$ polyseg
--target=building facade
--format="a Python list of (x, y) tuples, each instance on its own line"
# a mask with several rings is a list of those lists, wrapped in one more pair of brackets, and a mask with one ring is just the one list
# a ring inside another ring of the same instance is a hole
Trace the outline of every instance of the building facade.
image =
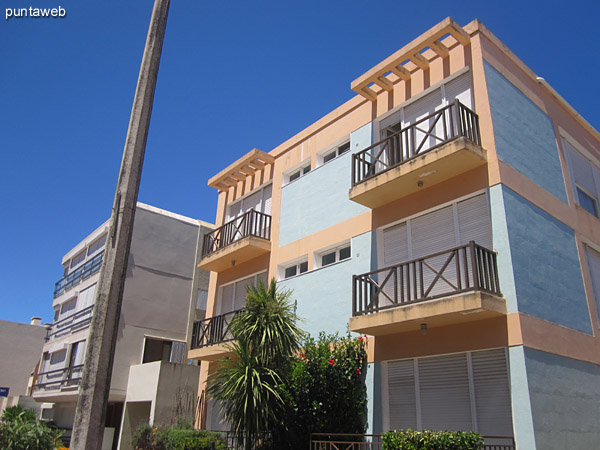
[(39, 410), (37, 403), (30, 398), (31, 384), (43, 345), (46, 334), (46, 327), (42, 326), (40, 318), (34, 317), (29, 324), (0, 320), (0, 367), (0, 413), (8, 407), (19, 405), (28, 408)]
[[(196, 299), (205, 297), (208, 286), (208, 273), (194, 267), (200, 237), (213, 229), (212, 225), (150, 206), (138, 202), (135, 218), (112, 374), (104, 442), (104, 448), (130, 448), (130, 431), (143, 422), (160, 423), (171, 421), (174, 409), (182, 406), (174, 403), (189, 397), (197, 398), (197, 383), (191, 382), (199, 377), (199, 367), (189, 364), (186, 353), (186, 333), (190, 318), (202, 317), (204, 311), (195, 311), (199, 305)], [(103, 251), (109, 226), (108, 220), (63, 257), (64, 276), (55, 284), (53, 305), (54, 319), (48, 330), (39, 369), (33, 386), (33, 396), (37, 401), (51, 404), (53, 408), (44, 415), (62, 428), (72, 428), (82, 372), (86, 346), (103, 256)], [(158, 394), (159, 386), (169, 385), (168, 395)]]
[[(215, 360), (226, 353), (227, 323), (244, 304), (245, 285), (275, 276), (281, 288), (292, 290), (303, 328), (311, 334), (349, 330), (369, 336), (368, 424), (371, 434), (403, 428), (473, 430), (485, 435), (487, 444), (504, 443), (519, 449), (595, 449), (600, 441), (600, 361), (598, 327), (600, 292), (600, 134), (477, 20), (463, 27), (448, 18), (382, 61), (350, 84), (356, 96), (268, 153), (254, 149), (208, 181), (218, 191), (217, 230), (205, 236), (199, 267), (212, 271), (209, 285), (207, 319), (194, 323), (190, 357), (210, 363), (202, 366), (199, 389), (202, 393)], [(226, 428), (209, 400), (202, 426), (211, 429)]]

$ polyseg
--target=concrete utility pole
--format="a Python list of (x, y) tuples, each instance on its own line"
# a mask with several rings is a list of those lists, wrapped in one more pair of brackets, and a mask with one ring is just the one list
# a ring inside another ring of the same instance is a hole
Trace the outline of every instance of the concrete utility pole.
[(169, 7), (170, 0), (155, 0), (137, 85), (112, 212), (110, 229), (106, 244), (102, 269), (95, 301), (77, 407), (75, 416), (71, 447), (75, 450), (101, 450), (117, 335), (137, 199), (154, 95)]

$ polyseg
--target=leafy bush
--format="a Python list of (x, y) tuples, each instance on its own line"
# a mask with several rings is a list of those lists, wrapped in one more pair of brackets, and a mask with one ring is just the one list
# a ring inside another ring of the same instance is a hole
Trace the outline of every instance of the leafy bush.
[(482, 437), (479, 433), (469, 432), (433, 431), (428, 430), (416, 431), (409, 429), (408, 430), (387, 432), (383, 436), (383, 450), (478, 450), (483, 448), (484, 442)]
[(183, 429), (168, 426), (166, 427), (151, 427), (150, 425), (144, 424), (137, 428), (132, 439), (132, 445), (137, 450), (213, 450), (227, 450), (218, 433), (203, 430)]
[(308, 447), (311, 433), (325, 432), (330, 433), (350, 433), (363, 434), (366, 429), (366, 412), (367, 402), (365, 378), (367, 358), (366, 349), (366, 337), (353, 338), (349, 333), (344, 339), (338, 336), (321, 333), (317, 340), (309, 337), (304, 343), (302, 353), (290, 363), (288, 376), (286, 376), (287, 392), (286, 402), (288, 406), (286, 415), (283, 419), (281, 427), (274, 432), (275, 447), (279, 449), (304, 449)]
[(0, 448), (4, 450), (52, 450), (61, 444), (59, 438), (62, 433), (61, 431), (52, 429), (35, 419), (35, 414), (30, 411), (21, 409), (7, 408), (4, 413), (0, 422)]

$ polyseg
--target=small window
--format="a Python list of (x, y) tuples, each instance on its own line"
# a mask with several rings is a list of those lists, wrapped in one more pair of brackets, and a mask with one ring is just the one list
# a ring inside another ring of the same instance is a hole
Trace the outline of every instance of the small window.
[(598, 217), (598, 210), (597, 203), (595, 198), (589, 195), (578, 186), (577, 187), (577, 193), (579, 201), (580, 206), (581, 206), (591, 214)]
[(292, 172), (288, 175), (288, 183), (293, 181), (305, 175), (311, 171), (311, 167), (310, 162), (306, 165), (305, 165), (298, 169)]
[(346, 142), (346, 143), (341, 145), (329, 152), (323, 155), (323, 164), (324, 164), (346, 152), (349, 151), (350, 147), (350, 142)]
[(351, 258), (351, 250), (350, 243), (346, 243), (336, 248), (327, 250), (321, 253), (318, 258), (320, 266), (322, 267), (333, 264), (337, 262), (345, 260)]
[(284, 271), (283, 278), (285, 279), (304, 273), (308, 271), (308, 261), (300, 261), (286, 267), (284, 267)]

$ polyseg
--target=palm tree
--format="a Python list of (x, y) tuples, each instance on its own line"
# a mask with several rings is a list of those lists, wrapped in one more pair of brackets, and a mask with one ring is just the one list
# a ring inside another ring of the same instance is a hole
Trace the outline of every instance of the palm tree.
[(236, 316), (231, 325), (234, 340), (229, 346), (231, 359), (221, 360), (219, 368), (209, 379), (208, 393), (221, 402), (223, 416), (229, 421), (233, 431), (244, 439), (246, 449), (251, 450), (256, 444), (260, 436), (268, 432), (282, 418), (284, 409), (283, 392), (284, 382), (283, 377), (284, 365), (298, 348), (304, 333), (297, 325), (294, 309), (289, 301), (291, 292), (277, 290), (276, 283), (273, 278), (267, 287), (261, 280), (257, 286), (247, 287), (246, 307)]

